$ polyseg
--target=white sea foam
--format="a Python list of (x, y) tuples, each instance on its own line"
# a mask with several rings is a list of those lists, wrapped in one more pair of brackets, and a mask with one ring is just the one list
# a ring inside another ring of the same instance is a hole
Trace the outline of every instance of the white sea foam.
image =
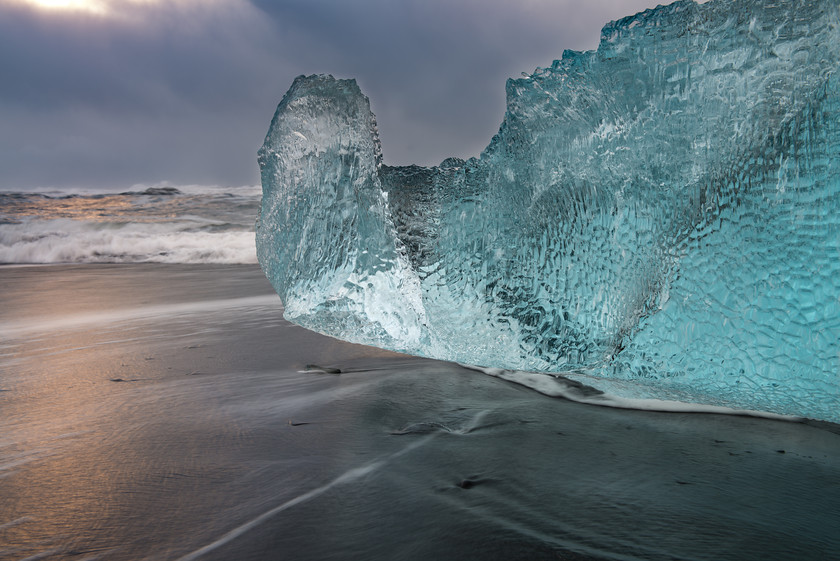
[(0, 193), (0, 263), (19, 264), (130, 262), (249, 264), (257, 262), (254, 239), (254, 223), (259, 202), (259, 188), (252, 186), (236, 188), (205, 186), (137, 185), (121, 193), (55, 191), (44, 193)]
[(67, 263), (122, 262), (199, 263), (215, 263), (232, 264), (257, 262), (253, 232), (238, 230), (213, 231), (206, 229), (197, 229), (194, 221), (146, 223), (91, 222), (66, 219), (50, 220), (29, 220), (16, 224), (0, 224), (0, 263)]
[(802, 421), (801, 417), (792, 416), (752, 410), (737, 409), (728, 407), (683, 402), (671, 400), (630, 398), (609, 394), (563, 377), (542, 373), (463, 365), (464, 367), (480, 371), (492, 376), (525, 386), (552, 397), (560, 397), (576, 402), (615, 408), (681, 413), (707, 413), (750, 416), (787, 421)]

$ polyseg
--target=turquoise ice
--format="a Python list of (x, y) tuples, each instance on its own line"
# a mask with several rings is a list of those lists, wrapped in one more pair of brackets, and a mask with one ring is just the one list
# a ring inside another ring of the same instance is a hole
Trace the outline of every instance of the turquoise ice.
[(507, 110), (499, 131), (478, 159), (447, 159), (435, 168), (383, 165), (374, 115), (355, 81), (322, 76), (298, 77), (280, 103), (259, 156), (264, 194), (257, 229), (258, 260), (284, 302), (286, 318), (304, 327), (345, 340), (462, 363), (560, 374), (625, 397), (672, 399), (840, 421), (840, 5), (834, 0), (795, 1), (713, 0), (703, 5), (684, 0), (605, 25), (597, 51), (564, 53), (561, 60), (507, 84)]

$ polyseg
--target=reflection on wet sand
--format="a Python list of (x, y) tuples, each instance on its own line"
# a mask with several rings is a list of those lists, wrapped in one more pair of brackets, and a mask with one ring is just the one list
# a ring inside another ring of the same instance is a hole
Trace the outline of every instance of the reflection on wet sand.
[(0, 559), (119, 559), (511, 559), (828, 559), (840, 546), (840, 435), (802, 424), (714, 415), (668, 414), (598, 408), (546, 397), (528, 389), (460, 367), (352, 345), (306, 332), (281, 320), (279, 304), (257, 267), (145, 266), (0, 268), (0, 445)]

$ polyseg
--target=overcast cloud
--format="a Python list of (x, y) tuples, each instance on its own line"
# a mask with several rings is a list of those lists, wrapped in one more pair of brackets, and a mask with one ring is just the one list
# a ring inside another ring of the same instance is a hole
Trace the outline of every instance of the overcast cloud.
[(34, 8), (22, 0), (0, 0), (0, 191), (58, 187), (121, 189), (140, 183), (243, 185), (258, 183), (256, 156), (275, 108), (296, 75), (317, 73), (356, 78), (376, 113), (386, 163), (434, 165), (449, 156), (470, 157), (480, 153), (497, 129), (504, 113), (504, 80), (549, 64), (566, 49), (595, 49), (602, 24), (657, 4), (649, 0), (356, 0), (233, 0), (138, 2), (98, 0), (94, 6), (111, 6), (110, 13)]

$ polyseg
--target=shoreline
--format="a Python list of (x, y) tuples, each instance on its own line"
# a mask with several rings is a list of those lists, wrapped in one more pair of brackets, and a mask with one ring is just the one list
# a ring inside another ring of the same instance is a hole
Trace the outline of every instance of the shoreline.
[[(0, 520), (0, 560), (48, 555), (56, 559), (262, 560), (286, 556), (302, 560), (391, 559), (653, 559), (742, 560), (828, 558), (840, 548), (840, 433), (824, 426), (718, 414), (666, 413), (597, 407), (549, 397), (515, 383), (446, 363), (350, 344), (304, 330), (283, 320), (279, 301), (257, 266), (140, 264), (1, 268), (0, 323), (38, 318), (87, 318), (104, 308), (116, 318), (58, 325), (14, 339), (0, 338)], [(123, 313), (144, 308), (154, 314)]]
[[(14, 317), (16, 294), (7, 290), (0, 294), (0, 309), (5, 307), (6, 312), (0, 315), (0, 336), (11, 338), (13, 333), (25, 334), (105, 323), (115, 323), (169, 315), (216, 311), (231, 308), (267, 306), (276, 310), (282, 317), (282, 304), (258, 264), (228, 264), (206, 263), (173, 264), (145, 263), (62, 263), (40, 264), (0, 264), (0, 278), (5, 277), (4, 272), (19, 270), (26, 276), (28, 271), (50, 269), (60, 274), (78, 274), (84, 277), (97, 276), (103, 273), (113, 273), (115, 280), (119, 281), (121, 272), (148, 278), (157, 276), (161, 272), (177, 272), (176, 277), (185, 274), (222, 274), (236, 271), (243, 290), (251, 291), (225, 297), (217, 292), (200, 291), (190, 295), (188, 287), (174, 285), (176, 298), (188, 300), (170, 305), (124, 307), (119, 303), (119, 312), (91, 312), (71, 319), (55, 320), (55, 313), (33, 317), (29, 313), (24, 320), (8, 321), (6, 316)], [(459, 364), (458, 366), (521, 385), (549, 397), (561, 398), (582, 404), (631, 410), (644, 410), (669, 413), (693, 413), (744, 416), (809, 424), (840, 434), (840, 424), (813, 418), (670, 400), (621, 398), (567, 377), (560, 373), (518, 371), (493, 367)], [(425, 360), (434, 360), (363, 345), (358, 345), (372, 351)], [(343, 344), (353, 344), (325, 335), (315, 334)], [(54, 310), (53, 304), (46, 304), (44, 308)], [(123, 290), (130, 289), (130, 285), (117, 288)], [(97, 290), (102, 287), (95, 287), (88, 290)], [(10, 278), (3, 281), (8, 285)]]

